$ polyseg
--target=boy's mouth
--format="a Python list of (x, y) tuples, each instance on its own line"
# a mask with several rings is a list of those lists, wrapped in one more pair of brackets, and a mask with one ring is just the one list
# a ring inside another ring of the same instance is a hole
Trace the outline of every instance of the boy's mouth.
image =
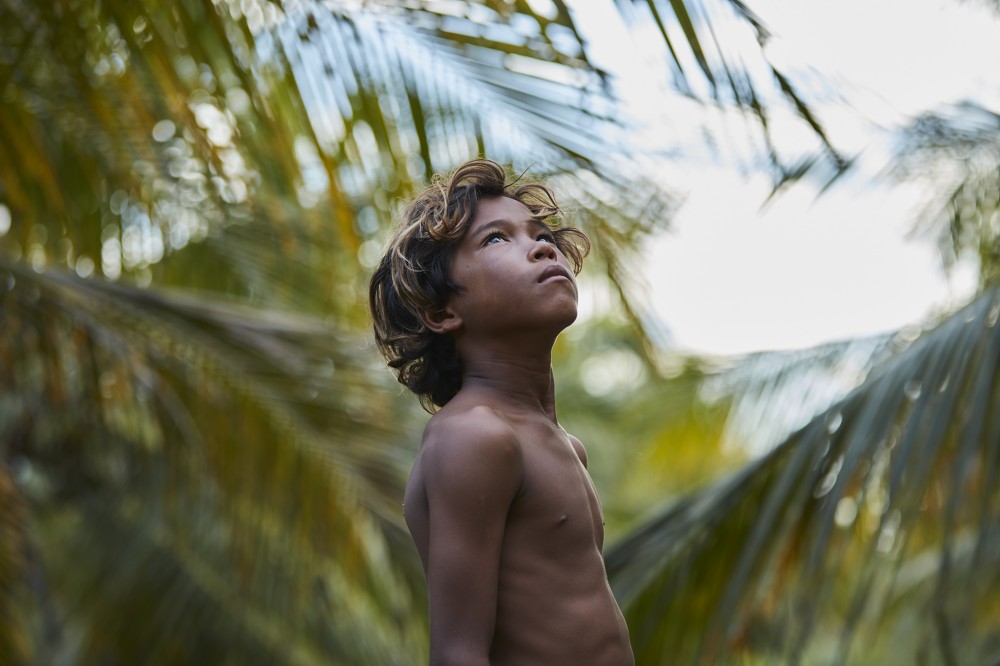
[(544, 282), (550, 279), (562, 277), (572, 281), (572, 278), (567, 270), (559, 264), (553, 264), (544, 270), (538, 280), (539, 283)]

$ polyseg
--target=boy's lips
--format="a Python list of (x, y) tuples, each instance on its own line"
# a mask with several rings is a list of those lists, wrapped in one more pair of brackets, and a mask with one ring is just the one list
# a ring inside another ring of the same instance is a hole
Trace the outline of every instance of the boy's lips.
[(553, 264), (546, 268), (542, 273), (538, 280), (539, 283), (544, 282), (552, 278), (561, 277), (568, 279), (572, 282), (573, 280), (569, 272), (563, 267), (557, 264)]

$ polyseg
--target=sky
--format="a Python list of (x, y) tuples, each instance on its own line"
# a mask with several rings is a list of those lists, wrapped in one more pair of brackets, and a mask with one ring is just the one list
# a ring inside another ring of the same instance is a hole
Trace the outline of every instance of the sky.
[[(948, 277), (942, 271), (934, 239), (909, 233), (927, 198), (921, 187), (878, 176), (889, 165), (888, 132), (915, 114), (965, 99), (977, 99), (999, 109), (1000, 19), (983, 5), (955, 0), (751, 0), (747, 2), (773, 32), (766, 55), (818, 96), (815, 104), (837, 146), (850, 154), (863, 152), (859, 170), (819, 197), (814, 183), (799, 183), (763, 207), (772, 184), (768, 175), (748, 167), (750, 125), (743, 119), (693, 104), (650, 86), (651, 74), (667, 79), (655, 40), (629, 38), (617, 17), (589, 9), (578, 13), (584, 30), (602, 30), (602, 39), (592, 41), (595, 60), (616, 74), (617, 84), (633, 115), (647, 127), (640, 140), (686, 155), (683, 161), (664, 168), (663, 183), (684, 198), (669, 231), (650, 247), (644, 271), (653, 310), (669, 330), (672, 344), (683, 350), (713, 354), (740, 354), (759, 350), (804, 348), (830, 341), (898, 329), (954, 307), (968, 299), (976, 285), (976, 266), (966, 262)], [(810, 138), (801, 121), (774, 123), (776, 143), (790, 147)], [(715, 152), (706, 149), (698, 126), (707, 123), (721, 143)]]

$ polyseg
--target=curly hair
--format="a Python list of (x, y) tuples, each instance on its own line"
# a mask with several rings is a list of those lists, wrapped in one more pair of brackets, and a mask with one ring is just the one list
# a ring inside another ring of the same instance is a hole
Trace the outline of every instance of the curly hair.
[(463, 288), (450, 277), (451, 261), (454, 249), (471, 227), (480, 199), (501, 196), (513, 198), (526, 206), (534, 217), (552, 229), (556, 244), (578, 274), (590, 249), (589, 238), (580, 230), (562, 224), (564, 215), (551, 190), (542, 184), (508, 181), (506, 171), (498, 164), (484, 158), (466, 162), (446, 178), (439, 177), (403, 209), (386, 251), (370, 280), (369, 304), (373, 320), (376, 344), (401, 383), (418, 396), (423, 407), (430, 412), (445, 405), (461, 388), (463, 368), (451, 334), (435, 334), (424, 325), (419, 313), (435, 313), (444, 308), (449, 297)]

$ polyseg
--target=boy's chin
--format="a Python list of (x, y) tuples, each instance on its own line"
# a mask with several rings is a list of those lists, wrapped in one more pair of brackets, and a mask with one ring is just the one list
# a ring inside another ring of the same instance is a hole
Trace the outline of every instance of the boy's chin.
[(558, 313), (553, 313), (553, 317), (563, 330), (571, 325), (578, 319), (578, 309), (574, 304), (574, 307), (562, 309)]

